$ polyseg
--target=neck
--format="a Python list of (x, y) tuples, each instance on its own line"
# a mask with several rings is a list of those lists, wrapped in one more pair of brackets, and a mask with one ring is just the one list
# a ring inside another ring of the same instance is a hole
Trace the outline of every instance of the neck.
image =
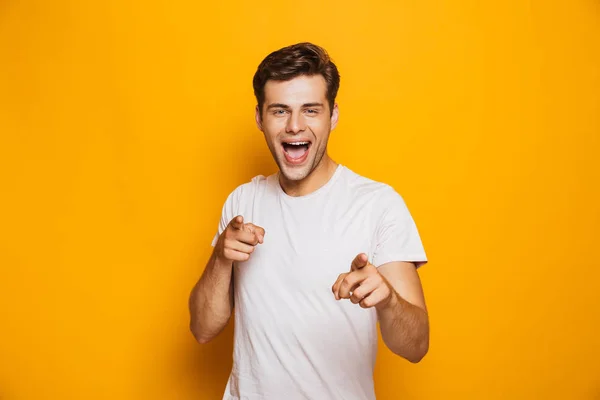
[(338, 164), (334, 161), (326, 154), (314, 170), (304, 179), (297, 181), (292, 181), (285, 178), (283, 174), (279, 174), (279, 178), (280, 184), (285, 193), (290, 196), (297, 197), (307, 195), (317, 190), (326, 184), (334, 174)]

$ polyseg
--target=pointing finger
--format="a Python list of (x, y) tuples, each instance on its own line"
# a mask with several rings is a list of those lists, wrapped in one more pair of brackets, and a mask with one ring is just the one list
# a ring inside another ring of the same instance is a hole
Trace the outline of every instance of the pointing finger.
[(264, 228), (257, 226), (256, 225), (257, 233), (258, 234), (260, 239), (260, 243), (263, 243), (265, 234), (265, 232)]
[(339, 294), (339, 288), (343, 279), (344, 279), (347, 274), (348, 273), (344, 273), (339, 275), (336, 281), (332, 287), (332, 292), (333, 292), (336, 299), (337, 300), (339, 300), (340, 299)]
[(235, 236), (234, 234), (235, 239), (241, 242), (254, 246), (260, 243), (260, 239), (258, 235), (255, 233), (248, 230), (245, 229), (243, 230), (236, 231)]
[(264, 238), (265, 234), (265, 230), (261, 227), (253, 224), (251, 223), (247, 223), (246, 225), (245, 223), (245, 228), (249, 230), (251, 232), (257, 235), (259, 241), (262, 245)]

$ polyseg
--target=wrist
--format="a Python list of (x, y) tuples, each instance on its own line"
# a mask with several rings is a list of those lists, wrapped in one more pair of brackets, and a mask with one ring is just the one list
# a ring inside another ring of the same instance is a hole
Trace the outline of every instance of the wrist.
[(401, 299), (400, 299), (398, 294), (391, 287), (390, 289), (390, 295), (389, 299), (382, 304), (378, 308), (377, 306), (379, 312), (386, 313), (391, 312), (401, 306)]
[(214, 267), (220, 270), (225, 269), (231, 269), (233, 266), (233, 262), (217, 252), (215, 252), (214, 255)]

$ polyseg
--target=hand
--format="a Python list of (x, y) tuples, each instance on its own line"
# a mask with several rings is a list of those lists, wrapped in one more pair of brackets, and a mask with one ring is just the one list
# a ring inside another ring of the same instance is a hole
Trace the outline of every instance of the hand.
[(243, 216), (237, 216), (230, 221), (226, 228), (219, 237), (215, 249), (217, 258), (227, 263), (238, 261), (247, 261), (254, 250), (256, 245), (263, 243), (265, 232), (263, 228), (250, 223), (244, 224)]
[(350, 272), (346, 273), (340, 274), (332, 289), (335, 296), (336, 300), (345, 299), (350, 299), (352, 303), (359, 304), (363, 308), (375, 307), (378, 309), (382, 309), (392, 304), (395, 299), (395, 292), (389, 283), (379, 272), (375, 266), (369, 263), (366, 254), (362, 253), (355, 257), (352, 263)]

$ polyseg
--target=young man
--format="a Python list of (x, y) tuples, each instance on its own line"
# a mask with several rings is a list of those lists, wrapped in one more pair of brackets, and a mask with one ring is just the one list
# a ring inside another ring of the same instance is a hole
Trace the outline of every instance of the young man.
[(339, 85), (339, 73), (323, 48), (307, 43), (301, 43), (281, 49), (267, 56), (259, 66), (253, 81), (257, 102), (256, 121), (279, 168), (279, 172), (268, 177), (258, 176), (234, 190), (225, 201), (218, 231), (213, 241), (214, 251), (190, 297), (191, 331), (200, 343), (208, 342), (221, 332), (228, 322), (235, 306), (235, 324), (233, 366), (223, 399), (323, 400), (332, 399), (374, 399), (373, 372), (377, 348), (377, 321), (386, 346), (398, 355), (416, 364), (428, 352), (429, 322), (417, 268), (427, 261), (416, 226), (401, 196), (388, 185), (362, 177), (332, 160), (327, 153), (328, 138), (338, 121), (339, 111), (335, 100)]

